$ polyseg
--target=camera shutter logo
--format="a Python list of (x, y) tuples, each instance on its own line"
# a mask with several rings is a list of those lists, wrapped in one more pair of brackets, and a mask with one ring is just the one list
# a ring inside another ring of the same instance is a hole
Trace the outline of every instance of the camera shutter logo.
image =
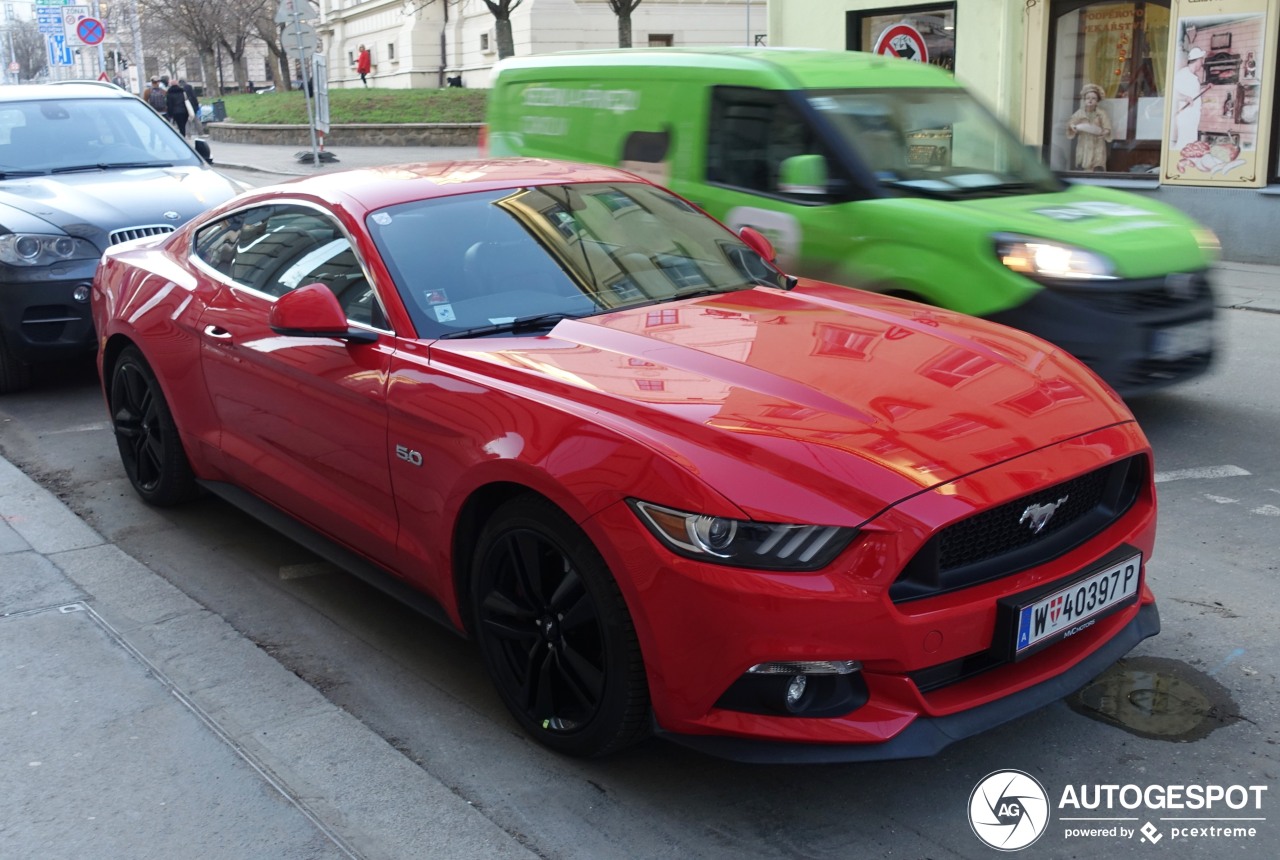
[(1012, 852), (1028, 847), (1039, 839), (1049, 824), (1049, 800), (1043, 787), (1033, 776), (1017, 770), (1001, 770), (987, 775), (975, 787), (970, 797), (968, 812), (971, 826), (976, 836), (987, 845), (998, 850)]

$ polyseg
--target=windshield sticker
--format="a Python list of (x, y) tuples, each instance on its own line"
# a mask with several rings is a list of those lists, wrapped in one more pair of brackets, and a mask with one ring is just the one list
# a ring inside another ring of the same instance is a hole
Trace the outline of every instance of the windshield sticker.
[(1075, 221), (1098, 217), (1150, 217), (1150, 212), (1128, 205), (1106, 201), (1078, 202), (1071, 205), (1032, 210), (1035, 214), (1061, 221)]
[(594, 89), (576, 89), (557, 87), (530, 87), (523, 92), (523, 105), (527, 107), (555, 107), (601, 109), (617, 113), (622, 113), (636, 110), (639, 106), (639, 91), (625, 89), (612, 90)]
[(428, 305), (447, 304), (449, 300), (445, 291), (441, 289), (426, 290), (423, 295), (425, 301)]
[(456, 321), (456, 316), (450, 304), (440, 304), (430, 307), (435, 316), (437, 322), (442, 323), (447, 323)]
[(383, 212), (372, 214), (372, 221), (379, 226), (387, 226), (392, 222), (392, 218), (390, 214)]

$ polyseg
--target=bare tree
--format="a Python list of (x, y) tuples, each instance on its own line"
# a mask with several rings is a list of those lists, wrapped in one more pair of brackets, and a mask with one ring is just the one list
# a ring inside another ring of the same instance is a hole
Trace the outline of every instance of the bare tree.
[[(156, 49), (176, 39), (188, 43), (200, 59), (200, 75), (207, 91), (216, 91), (219, 81), (216, 59), (217, 48), (228, 18), (225, 5), (211, 0), (146, 0), (145, 13), (159, 21), (163, 28), (163, 36), (154, 25), (145, 28), (144, 38), (149, 44), (149, 53), (164, 60), (163, 53), (168, 53), (171, 64), (184, 54), (173, 50)], [(186, 74), (193, 77), (196, 70), (187, 69)], [(176, 73), (176, 69), (169, 68), (170, 74)]]
[(16, 21), (10, 27), (10, 35), (13, 54), (13, 58), (19, 65), (19, 80), (31, 80), (46, 70), (48, 65), (48, 51), (46, 36), (38, 30), (38, 25), (33, 21)]
[(608, 4), (618, 19), (618, 40), (619, 47), (626, 48), (632, 47), (632, 29), (631, 14), (640, 4), (643, 0), (608, 0)]

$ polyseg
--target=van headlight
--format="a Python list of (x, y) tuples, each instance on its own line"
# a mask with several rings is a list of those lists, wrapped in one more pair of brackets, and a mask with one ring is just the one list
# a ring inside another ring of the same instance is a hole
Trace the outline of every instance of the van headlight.
[(734, 566), (781, 571), (812, 571), (828, 565), (849, 543), (857, 533), (857, 529), (833, 526), (758, 522), (686, 512), (638, 500), (630, 499), (629, 503), (641, 521), (665, 546), (680, 555), (702, 561)]
[(1072, 246), (1031, 237), (1008, 234), (998, 234), (993, 237), (996, 255), (1002, 264), (1014, 271), (1034, 279), (1042, 278), (1078, 280), (1116, 280), (1113, 264), (1106, 258), (1096, 253)]
[(23, 233), (0, 234), (0, 262), (13, 266), (44, 266), (75, 260), (98, 259), (101, 255), (97, 248), (86, 240), (69, 236)]

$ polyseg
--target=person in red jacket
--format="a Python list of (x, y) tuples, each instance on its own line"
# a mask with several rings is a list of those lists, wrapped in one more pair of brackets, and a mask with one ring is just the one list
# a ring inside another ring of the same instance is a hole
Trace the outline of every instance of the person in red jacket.
[(365, 45), (362, 44), (359, 46), (356, 63), (356, 70), (360, 76), (363, 85), (367, 88), (367, 81), (366, 76), (371, 72), (371, 55)]

